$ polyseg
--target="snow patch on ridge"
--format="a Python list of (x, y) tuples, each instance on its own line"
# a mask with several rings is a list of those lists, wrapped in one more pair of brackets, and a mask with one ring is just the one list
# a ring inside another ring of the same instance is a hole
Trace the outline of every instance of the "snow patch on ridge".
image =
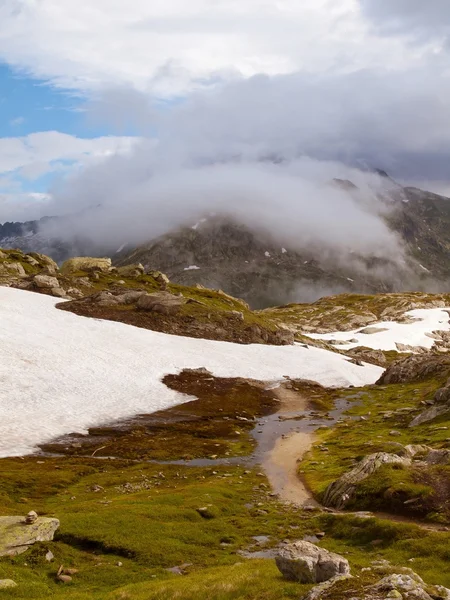
[(285, 376), (312, 380), (327, 386), (357, 386), (374, 383), (381, 375), (382, 369), (372, 365), (356, 366), (339, 354), (312, 347), (245, 345), (175, 336), (146, 330), (119, 323), (85, 318), (55, 308), (58, 299), (16, 289), (0, 287), (0, 456), (21, 455), (32, 451), (37, 445), (69, 432), (85, 431), (88, 427), (142, 413), (152, 412), (186, 402), (188, 397), (166, 387), (161, 380), (166, 374), (179, 372), (183, 369), (205, 367), (218, 377), (241, 377), (269, 381), (279, 381)]
[[(347, 343), (338, 345), (341, 350), (348, 350), (360, 346), (387, 351), (392, 350), (397, 350), (396, 343), (417, 347), (423, 347), (431, 349), (435, 340), (427, 335), (437, 331), (450, 331), (449, 315), (444, 309), (434, 308), (430, 309), (417, 309), (406, 312), (405, 315), (417, 320), (411, 323), (400, 323), (393, 321), (380, 322), (371, 324), (370, 328), (379, 328), (385, 331), (367, 334), (362, 332), (364, 328), (351, 331), (322, 334), (304, 334), (311, 338), (323, 340), (348, 341)], [(348, 342), (354, 338), (357, 342)]]

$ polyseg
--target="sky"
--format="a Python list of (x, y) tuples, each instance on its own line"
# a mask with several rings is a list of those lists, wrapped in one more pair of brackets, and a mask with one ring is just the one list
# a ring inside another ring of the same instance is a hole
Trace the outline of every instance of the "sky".
[[(214, 194), (210, 164), (239, 162), (239, 169), (225, 174), (230, 195), (236, 196), (236, 186), (249, 190), (257, 178), (255, 164), (272, 156), (289, 162), (289, 173), (283, 172), (284, 179), (307, 164), (321, 182), (332, 173), (339, 175), (338, 164), (346, 168), (383, 168), (398, 180), (446, 193), (450, 188), (450, 108), (449, 104), (450, 6), (447, 0), (282, 0), (136, 0), (3, 0), (0, 6), (0, 221), (33, 219), (48, 214), (65, 214), (100, 203), (124, 204), (156, 195), (150, 182), (165, 173), (204, 194)], [(165, 200), (180, 196), (182, 191), (165, 185)], [(288, 185), (283, 187), (288, 195), (297, 194)], [(217, 174), (221, 186), (224, 174)]]

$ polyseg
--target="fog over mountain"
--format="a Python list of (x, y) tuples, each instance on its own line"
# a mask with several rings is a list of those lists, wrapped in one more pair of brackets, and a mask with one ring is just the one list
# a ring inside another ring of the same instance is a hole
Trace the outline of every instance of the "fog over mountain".
[[(300, 249), (314, 245), (330, 253), (402, 257), (401, 243), (379, 216), (390, 210), (388, 198), (398, 190), (394, 182), (373, 172), (374, 167), (385, 169), (401, 181), (445, 179), (450, 152), (450, 138), (446, 124), (450, 124), (450, 106), (442, 101), (433, 88), (435, 73), (422, 71), (404, 72), (400, 86), (397, 72), (361, 71), (355, 73), (318, 76), (302, 73), (272, 77), (260, 76), (232, 82), (209, 91), (194, 93), (182, 102), (162, 105), (141, 93), (123, 88), (106, 90), (99, 101), (89, 107), (94, 118), (100, 115), (118, 128), (131, 124), (142, 133), (141, 140), (126, 153), (88, 167), (54, 188), (52, 200), (45, 209), (51, 214), (75, 215), (58, 234), (66, 238), (83, 234), (105, 244), (140, 243), (211, 213), (223, 213), (253, 228), (268, 231), (281, 242)], [(359, 188), (357, 195), (329, 184), (334, 177), (349, 180)], [(443, 79), (441, 93), (445, 96), (450, 83)]]

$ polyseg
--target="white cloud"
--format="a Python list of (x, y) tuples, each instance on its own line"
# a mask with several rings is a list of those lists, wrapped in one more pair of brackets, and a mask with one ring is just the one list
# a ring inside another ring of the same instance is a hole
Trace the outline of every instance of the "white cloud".
[(85, 139), (53, 131), (30, 134), (24, 137), (10, 138), (0, 138), (0, 222), (22, 218), (28, 219), (40, 216), (51, 196), (44, 194), (25, 191), (25, 183), (27, 188), (45, 174), (58, 172), (62, 174), (104, 161), (112, 156), (119, 156), (127, 154), (136, 142), (136, 138), (108, 136), (90, 139)]
[(248, 76), (258, 73), (275, 74), (299, 70), (320, 71), (385, 65), (388, 61), (391, 68), (420, 60), (420, 54), (414, 55), (394, 39), (376, 38), (367, 32), (367, 24), (360, 13), (358, 0), (279, 0), (189, 0), (136, 0), (129, 2), (113, 0), (4, 0), (0, 7), (0, 58), (37, 76), (47, 78), (58, 85), (82, 90), (93, 89), (106, 85), (131, 85), (139, 89), (165, 94), (175, 93), (212, 78), (230, 77), (233, 73)]
[(370, 19), (386, 33), (395, 34), (403, 33), (423, 41), (448, 35), (450, 31), (450, 3), (446, 0), (360, 0), (364, 15)]
[(10, 120), (10, 122), (9, 123), (11, 127), (17, 127), (25, 123), (25, 118), (20, 116)]
[(0, 138), (0, 175), (20, 170), (24, 177), (28, 179), (35, 179), (44, 174), (54, 170), (68, 161), (80, 165), (90, 162), (95, 159), (103, 159), (115, 154), (120, 154), (128, 152), (135, 142), (135, 138), (108, 136), (96, 138), (80, 138), (55, 131), (49, 131), (30, 134), (22, 137)]

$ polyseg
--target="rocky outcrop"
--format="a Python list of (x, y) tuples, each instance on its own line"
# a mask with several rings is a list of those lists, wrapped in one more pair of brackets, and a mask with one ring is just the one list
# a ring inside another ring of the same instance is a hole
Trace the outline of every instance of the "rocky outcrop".
[(61, 272), (65, 275), (70, 275), (80, 271), (89, 272), (95, 271), (108, 272), (112, 266), (112, 262), (110, 258), (75, 257), (64, 262), (61, 268)]
[(344, 351), (346, 355), (354, 359), (384, 367), (388, 363), (384, 354), (381, 350), (376, 350), (365, 347), (359, 346), (353, 349)]
[(446, 356), (427, 354), (426, 356), (420, 355), (412, 355), (391, 364), (386, 370), (376, 384), (381, 385), (399, 383), (409, 383), (426, 379), (430, 377), (439, 376), (444, 376), (450, 372), (450, 357)]
[(59, 288), (60, 286), (58, 279), (55, 277), (47, 275), (36, 275), (33, 279), (35, 285), (39, 288), (44, 289), (48, 289)]
[(327, 581), (339, 576), (350, 575), (350, 567), (348, 561), (343, 557), (337, 554), (330, 552), (311, 543), (303, 541), (298, 541), (281, 548), (276, 558), (276, 565), (286, 580), (302, 583), (319, 583)]
[(117, 272), (121, 277), (130, 278), (138, 277), (144, 274), (145, 270), (142, 264), (132, 264), (125, 266), (117, 268)]
[(385, 577), (375, 585), (368, 589), (369, 594), (365, 595), (365, 599), (377, 598), (379, 593), (382, 598), (395, 598), (407, 600), (450, 600), (450, 590), (444, 587), (428, 585), (415, 573), (408, 569), (408, 573), (396, 574), (392, 574)]
[[(399, 568), (396, 574), (387, 561), (376, 561), (372, 563), (373, 567), (365, 570), (376, 572), (384, 576), (378, 582), (362, 588), (358, 586), (360, 591), (356, 591), (355, 586), (351, 585), (353, 589), (349, 592), (351, 588), (345, 582), (350, 576), (338, 576), (326, 582), (312, 588), (301, 600), (324, 600), (347, 597), (351, 593), (351, 600), (450, 600), (450, 590), (440, 585), (428, 585), (422, 578), (409, 568)], [(338, 584), (339, 590), (335, 589)]]
[(413, 420), (410, 424), (410, 427), (414, 427), (434, 420), (439, 417), (450, 413), (450, 380), (448, 380), (445, 386), (439, 389), (434, 396), (433, 401), (433, 406), (432, 406), (416, 417)]
[(328, 592), (338, 583), (346, 580), (353, 577), (349, 574), (347, 575), (343, 575), (337, 576), (312, 588), (308, 594), (301, 599), (303, 600), (321, 600), (324, 595)]
[(338, 509), (343, 509), (352, 499), (359, 483), (367, 478), (378, 470), (382, 466), (386, 464), (394, 464), (411, 465), (411, 460), (407, 457), (402, 457), (396, 454), (392, 454), (384, 452), (378, 452), (365, 457), (355, 468), (341, 476), (340, 478), (329, 485), (324, 494), (323, 503), (326, 506)]
[(152, 294), (144, 294), (138, 299), (137, 306), (138, 310), (160, 313), (164, 315), (176, 315), (187, 301), (183, 296), (176, 296), (168, 292), (160, 292)]
[(60, 524), (58, 519), (39, 517), (31, 519), (29, 514), (27, 517), (19, 516), (12, 516), (0, 517), (0, 556), (16, 556), (26, 551), (30, 546), (39, 541), (49, 541), (53, 540), (54, 535)]

